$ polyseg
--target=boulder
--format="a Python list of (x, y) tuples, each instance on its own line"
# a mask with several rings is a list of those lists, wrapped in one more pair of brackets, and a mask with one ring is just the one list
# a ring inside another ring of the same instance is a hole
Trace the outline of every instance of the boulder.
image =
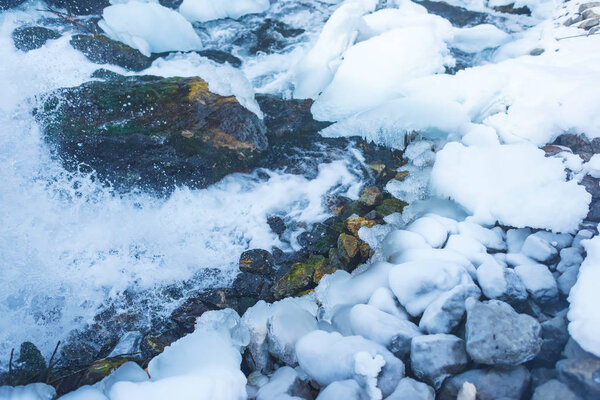
[(416, 377), (432, 385), (435, 389), (439, 389), (444, 381), (447, 377), (464, 371), (468, 362), (464, 341), (456, 336), (444, 334), (418, 336), (412, 339), (410, 359), (413, 371)]
[(545, 304), (554, 302), (558, 300), (558, 288), (556, 280), (548, 268), (542, 264), (530, 264), (528, 265), (519, 265), (514, 270), (521, 280), (534, 301), (540, 304)]
[(440, 296), (429, 305), (425, 310), (419, 323), (419, 327), (426, 332), (430, 334), (445, 333), (450, 333), (457, 327), (463, 318), (465, 311), (465, 303), (466, 299), (472, 297), (476, 299), (480, 298), (481, 292), (477, 286), (473, 284), (468, 284), (464, 285), (460, 285)]
[(274, 272), (274, 261), (272, 255), (267, 250), (259, 249), (252, 249), (246, 251), (241, 254), (239, 262), (239, 271), (267, 276), (271, 276)]
[(525, 301), (528, 297), (527, 291), (521, 280), (514, 270), (506, 267), (493, 260), (491, 259), (481, 264), (476, 273), (478, 282), (484, 294), (487, 298), (501, 300), (513, 304)]
[(15, 29), (12, 33), (13, 43), (17, 49), (25, 52), (42, 47), (48, 40), (52, 40), (60, 38), (61, 34), (51, 29), (39, 26), (35, 26), (31, 27), (20, 27)]
[(581, 400), (578, 396), (570, 390), (568, 386), (557, 380), (553, 379), (543, 384), (536, 388), (532, 397), (531, 400)]
[(182, 184), (194, 187), (204, 187), (219, 180), (231, 172), (247, 171), (252, 167), (254, 158), (268, 147), (264, 124), (256, 115), (245, 108), (233, 96), (223, 97), (210, 92), (207, 83), (199, 78), (163, 78), (152, 76), (122, 76), (110, 80), (89, 82), (77, 87), (61, 89), (50, 94), (37, 114), (43, 125), (46, 139), (55, 149), (67, 168), (76, 169), (83, 162), (95, 170), (101, 178), (111, 181), (119, 189), (129, 189), (133, 186), (164, 192)]
[(535, 363), (552, 367), (558, 360), (569, 338), (568, 327), (568, 321), (564, 312), (557, 316), (541, 323), (543, 343), (540, 352), (535, 359)]
[(567, 359), (559, 361), (556, 365), (560, 381), (566, 384), (585, 399), (590, 400), (600, 398), (600, 359), (596, 358), (583, 358), (581, 359)]
[(395, 390), (386, 400), (435, 400), (435, 392), (433, 388), (423, 383), (407, 377), (401, 380)]
[(470, 370), (455, 376), (448, 378), (444, 383), (438, 397), (439, 400), (456, 400), (458, 394), (464, 383), (468, 382), (474, 385), (477, 391), (477, 400), (495, 400), (504, 399), (519, 400), (523, 399), (525, 394), (528, 389), (530, 380), (530, 375), (527, 369), (522, 366), (506, 369), (478, 369)]
[(495, 300), (491, 300), (483, 303), (469, 297), (466, 302), (467, 316), (465, 336), (467, 352), (474, 361), (481, 364), (505, 366), (518, 365), (533, 359), (539, 352), (542, 346), (541, 327), (538, 321), (526, 314), (518, 314), (509, 304)]
[(70, 44), (77, 50), (84, 54), (91, 62), (102, 64), (112, 64), (120, 66), (128, 70), (135, 71), (140, 71), (149, 67), (152, 63), (152, 59), (143, 55), (140, 51), (120, 42), (111, 39), (102, 35), (75, 35), (70, 39)]

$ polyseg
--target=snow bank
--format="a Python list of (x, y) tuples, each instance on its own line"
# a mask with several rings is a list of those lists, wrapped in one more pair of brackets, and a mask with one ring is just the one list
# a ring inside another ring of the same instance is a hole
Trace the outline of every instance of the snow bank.
[(179, 12), (188, 20), (194, 22), (196, 21), (201, 22), (224, 18), (231, 18), (236, 19), (246, 14), (259, 13), (266, 11), (270, 6), (270, 0), (184, 0), (179, 8)]
[(451, 47), (454, 47), (465, 52), (474, 53), (479, 52), (487, 48), (492, 48), (497, 47), (505, 43), (510, 39), (510, 35), (491, 24), (483, 24), (472, 27), (466, 28), (454, 28), (454, 37), (450, 44)]
[(600, 301), (600, 293), (598, 290), (598, 284), (600, 281), (600, 238), (598, 236), (590, 240), (584, 241), (584, 246), (587, 252), (587, 256), (581, 266), (577, 282), (571, 291), (568, 299), (570, 303), (570, 309), (568, 315), (570, 321), (569, 328), (569, 332), (572, 336), (583, 349), (600, 357), (600, 313), (598, 313), (597, 306)]
[(134, 1), (128, 3), (112, 5), (103, 9), (103, 18), (98, 24), (110, 38), (124, 43), (141, 51), (144, 55), (148, 56), (152, 53), (157, 53), (171, 51), (182, 51), (197, 50), (202, 48), (202, 43), (192, 26), (182, 15), (173, 10), (155, 3), (145, 3)]
[(544, 152), (530, 145), (501, 145), (489, 147), (466, 147), (458, 143), (449, 143), (438, 154), (431, 176), (431, 184), (434, 191), (441, 196), (452, 198), (473, 213), (472, 221), (492, 224), (497, 221), (505, 225), (517, 227), (532, 227), (564, 232), (574, 231), (587, 214), (591, 196), (574, 181), (566, 181), (566, 174), (562, 162), (558, 159), (545, 157)]

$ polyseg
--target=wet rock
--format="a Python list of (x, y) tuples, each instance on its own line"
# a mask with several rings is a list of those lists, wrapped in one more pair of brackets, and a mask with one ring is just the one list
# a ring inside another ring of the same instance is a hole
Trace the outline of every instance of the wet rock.
[(522, 364), (532, 359), (539, 353), (542, 344), (541, 327), (537, 320), (528, 315), (518, 313), (508, 304), (500, 301), (492, 300), (482, 303), (470, 297), (466, 302), (467, 315), (466, 328), (466, 345), (468, 354), (475, 362), (488, 365), (499, 365), (506, 366)]
[(175, 309), (171, 314), (170, 319), (175, 322), (184, 333), (190, 333), (194, 331), (196, 319), (206, 312), (217, 308), (214, 305), (207, 302), (203, 299), (198, 297), (192, 297), (194, 298), (189, 298), (180, 306)]
[(257, 30), (253, 32), (256, 38), (255, 44), (250, 47), (249, 50), (250, 54), (257, 54), (258, 52), (267, 53), (267, 54), (281, 50), (286, 46), (289, 38), (297, 36), (303, 33), (303, 29), (294, 28), (280, 21), (267, 18)]
[(439, 400), (456, 400), (457, 395), (465, 382), (469, 382), (475, 386), (477, 390), (477, 400), (495, 400), (504, 399), (519, 400), (523, 398), (528, 388), (530, 379), (530, 375), (527, 369), (522, 366), (506, 369), (491, 369), (487, 370), (481, 369), (470, 370), (455, 376), (448, 378), (444, 383), (438, 397)]
[(383, 217), (387, 216), (393, 213), (401, 213), (407, 204), (400, 200), (393, 198), (383, 200), (381, 205), (377, 206), (376, 209), (377, 213)]
[(395, 390), (386, 400), (435, 400), (435, 392), (433, 388), (423, 383), (410, 378), (402, 378)]
[(454, 25), (458, 27), (473, 26), (484, 23), (489, 19), (486, 13), (471, 11), (461, 7), (452, 6), (446, 2), (440, 1), (422, 0), (418, 2), (428, 10), (429, 13), (438, 15), (450, 21)]
[(330, 248), (334, 247), (337, 242), (338, 232), (334, 229), (324, 224), (317, 223), (313, 227), (311, 231), (301, 233), (298, 237), (298, 243), (302, 246), (306, 248), (309, 253), (326, 255), (329, 251)]
[(515, 3), (511, 3), (511, 4), (493, 7), (493, 9), (499, 12), (504, 13), (519, 15), (525, 15), (530, 16), (531, 14), (531, 10), (526, 6), (519, 7), (515, 7)]
[(25, 52), (40, 48), (49, 40), (57, 39), (61, 37), (59, 33), (51, 29), (39, 26), (35, 26), (33, 27), (19, 27), (12, 32), (13, 43), (17, 49)]
[(586, 358), (582, 359), (567, 359), (559, 361), (556, 365), (560, 381), (564, 382), (579, 395), (588, 400), (596, 399), (600, 398), (600, 359), (596, 358)]
[(278, 236), (284, 233), (286, 229), (286, 227), (285, 223), (282, 218), (278, 217), (274, 216), (276, 217), (268, 217), (267, 222), (267, 223), (273, 232), (277, 234)]
[(289, 272), (280, 279), (272, 288), (273, 295), (276, 300), (286, 297), (293, 296), (309, 289), (313, 286), (313, 278), (315, 271), (315, 267), (310, 263), (296, 263)]
[(484, 262), (477, 270), (477, 276), (478, 282), (485, 296), (490, 299), (495, 299), (504, 301), (510, 304), (514, 304), (523, 302), (528, 299), (528, 294), (526, 288), (519, 277), (514, 270), (506, 267), (495, 262)]
[(382, 201), (383, 197), (383, 192), (379, 187), (375, 186), (370, 186), (364, 188), (360, 193), (358, 202), (360, 206), (364, 207), (365, 209), (369, 209), (378, 205)]
[(536, 388), (532, 397), (531, 400), (579, 400), (580, 398), (569, 389), (569, 387), (557, 380), (551, 380)]
[(47, 0), (46, 3), (50, 6), (56, 8), (66, 9), (69, 14), (80, 15), (96, 14), (100, 14), (103, 9), (104, 8), (110, 5), (109, 0)]
[(406, 362), (411, 351), (412, 339), (419, 336), (423, 334), (415, 327), (414, 329), (410, 329), (410, 325), (407, 325), (407, 329), (397, 333), (392, 339), (388, 347), (391, 352), (398, 358)]
[(424, 335), (413, 338), (411, 346), (411, 353), (410, 358), (413, 371), (416, 377), (432, 385), (435, 389), (439, 389), (444, 381), (447, 377), (464, 371), (468, 362), (464, 341), (456, 336), (444, 334), (438, 334), (434, 335)]
[(344, 221), (344, 225), (348, 232), (349, 232), (354, 236), (358, 236), (358, 232), (362, 227), (366, 227), (370, 228), (376, 225), (376, 221), (367, 219), (368, 218), (361, 217), (355, 214), (353, 214), (348, 218)]
[(69, 43), (77, 50), (84, 54), (90, 61), (101, 64), (112, 64), (120, 66), (128, 70), (135, 71), (140, 71), (149, 67), (152, 63), (152, 59), (143, 55), (141, 52), (123, 43), (111, 39), (102, 35), (74, 35)]
[(38, 382), (46, 378), (47, 368), (45, 360), (38, 348), (32, 342), (23, 342), (20, 347), (19, 357), (15, 360), (13, 360), (13, 366), (14, 368), (11, 381), (12, 385), (25, 385), (34, 382)]
[(256, 99), (265, 115), (265, 122), (270, 140), (280, 138), (291, 140), (295, 139), (299, 136), (315, 135), (318, 131), (328, 126), (329, 123), (320, 122), (313, 119), (310, 109), (314, 100), (299, 100), (295, 99), (289, 100), (285, 100), (279, 97), (272, 95), (258, 94)]
[(265, 276), (271, 276), (274, 272), (274, 263), (273, 256), (268, 251), (261, 249), (254, 249), (245, 251), (240, 255), (239, 266), (240, 271)]
[(93, 385), (97, 383), (109, 375), (122, 365), (131, 360), (131, 358), (127, 357), (113, 357), (95, 361), (92, 365), (87, 368), (82, 376), (79, 386), (89, 385)]
[(183, 2), (183, 0), (159, 0), (159, 2), (162, 6), (174, 9), (177, 9)]
[(46, 138), (55, 148), (67, 168), (74, 169), (84, 162), (94, 169), (102, 179), (110, 180), (120, 189), (139, 187), (165, 192), (171, 190), (176, 184), (186, 184), (192, 187), (204, 187), (233, 172), (248, 170), (257, 154), (265, 150), (268, 146), (264, 125), (257, 116), (239, 104), (235, 98), (216, 95), (208, 91), (208, 84), (199, 78), (163, 78), (151, 76), (134, 76), (86, 83), (78, 87), (58, 90), (49, 96), (38, 116), (45, 127)]
[(157, 355), (163, 352), (165, 348), (183, 336), (184, 335), (177, 330), (173, 329), (169, 329), (158, 333), (152, 333), (145, 335), (142, 339), (140, 346), (143, 358), (147, 360), (154, 358)]
[(220, 64), (228, 63), (232, 66), (237, 68), (242, 65), (242, 61), (238, 58), (229, 53), (216, 49), (208, 49), (204, 50), (196, 51), (196, 53)]

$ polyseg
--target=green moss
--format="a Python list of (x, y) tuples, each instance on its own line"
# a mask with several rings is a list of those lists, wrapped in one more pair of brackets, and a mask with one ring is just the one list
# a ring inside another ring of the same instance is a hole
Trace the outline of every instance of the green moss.
[(407, 204), (400, 200), (393, 198), (383, 200), (382, 204), (375, 209), (378, 214), (384, 217), (393, 213), (401, 213)]

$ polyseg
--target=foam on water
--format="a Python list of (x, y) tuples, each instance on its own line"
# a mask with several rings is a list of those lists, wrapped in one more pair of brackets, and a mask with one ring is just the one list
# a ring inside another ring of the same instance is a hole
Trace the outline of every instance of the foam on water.
[[(321, 200), (327, 193), (338, 192), (356, 198), (361, 184), (358, 172), (349, 166), (358, 162), (337, 161), (320, 165), (316, 179), (270, 171), (233, 175), (204, 190), (179, 189), (166, 199), (159, 199), (143, 194), (116, 195), (110, 188), (99, 184), (92, 172), (68, 173), (49, 152), (31, 112), (36, 105), (35, 96), (59, 87), (78, 85), (86, 80), (97, 67), (69, 46), (68, 35), (27, 53), (15, 50), (10, 35), (14, 27), (39, 19), (32, 6), (27, 12), (8, 12), (0, 14), (0, 88), (0, 249), (0, 355), (7, 354), (25, 340), (33, 341), (48, 356), (57, 341), (92, 319), (102, 305), (128, 291), (144, 291), (145, 300), (159, 304), (167, 314), (175, 304), (162, 304), (159, 287), (194, 280), (194, 289), (230, 283), (236, 274), (239, 255), (248, 248), (293, 247), (294, 243), (282, 243), (271, 231), (266, 221), (269, 215), (278, 215), (306, 226), (329, 216)], [(0, 369), (6, 368), (7, 357), (0, 357)], [(203, 276), (202, 271), (213, 271)]]

